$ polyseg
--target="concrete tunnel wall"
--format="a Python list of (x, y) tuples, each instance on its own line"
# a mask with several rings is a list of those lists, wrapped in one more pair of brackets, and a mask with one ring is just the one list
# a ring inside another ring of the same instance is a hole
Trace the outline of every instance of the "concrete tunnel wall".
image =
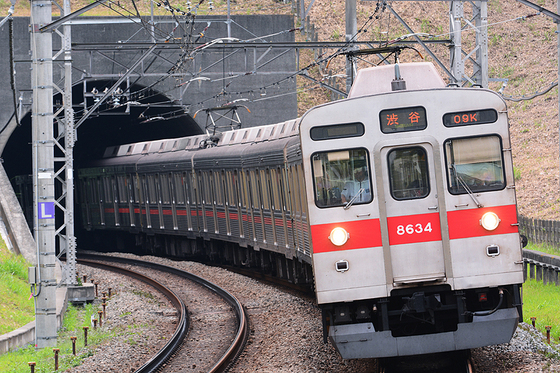
[[(226, 102), (241, 98), (248, 98), (244, 103), (250, 111), (240, 108), (238, 113), (244, 127), (275, 123), (295, 118), (297, 114), (296, 79), (284, 79), (295, 72), (297, 64), (295, 50), (255, 49), (232, 50), (208, 49), (184, 63), (186, 75), (178, 75), (158, 83), (161, 74), (172, 70), (175, 62), (180, 59), (181, 49), (161, 48), (148, 57), (136, 72), (142, 71), (142, 76), (133, 73), (127, 83), (134, 91), (153, 85), (150, 95), (158, 102), (167, 101), (164, 111), (168, 113), (182, 105), (189, 105), (189, 116), (139, 125), (151, 112), (140, 118), (138, 109), (127, 116), (116, 110), (105, 111), (86, 120), (78, 130), (75, 154), (78, 159), (86, 153), (97, 157), (96, 149), (111, 145), (161, 138), (185, 136), (202, 132), (207, 118), (204, 112), (198, 114), (195, 121), (191, 118), (197, 110), (222, 105)], [(11, 34), (9, 22), (0, 29), (0, 83), (7, 89), (0, 90), (0, 149), (8, 177), (31, 173), (31, 122), (29, 114), (32, 96), (29, 17), (15, 17)], [(79, 17), (72, 21), (73, 98), (76, 122), (81, 116), (85, 94), (95, 88), (100, 91), (109, 86), (137, 60), (147, 48), (124, 50), (114, 49), (109, 51), (92, 45), (133, 42), (150, 42), (151, 38), (146, 29), (135, 23), (123, 22), (124, 18), (101, 17)], [(232, 16), (231, 36), (243, 40), (293, 29), (293, 16), (279, 15), (261, 16)], [(197, 17), (191, 33), (195, 35), (204, 30), (204, 36), (198, 41), (205, 42), (227, 36), (226, 16), (222, 15)], [(183, 36), (180, 31), (192, 30), (184, 24), (171, 33), (176, 25), (170, 17), (156, 17), (159, 38), (170, 35), (177, 39)], [(15, 101), (21, 104), (20, 127), (16, 126), (10, 55), (15, 57)], [(192, 77), (189, 73), (194, 71), (213, 80), (180, 85)], [(294, 41), (294, 33), (286, 33), (258, 41)], [(53, 79), (56, 84), (61, 84), (62, 64), (53, 62)], [(53, 33), (53, 54), (60, 48), (60, 37)], [(61, 104), (60, 94), (53, 99), (55, 107)], [(267, 91), (258, 88), (281, 82)], [(230, 95), (216, 96), (220, 91), (228, 91)], [(289, 94), (273, 96), (285, 92)]]

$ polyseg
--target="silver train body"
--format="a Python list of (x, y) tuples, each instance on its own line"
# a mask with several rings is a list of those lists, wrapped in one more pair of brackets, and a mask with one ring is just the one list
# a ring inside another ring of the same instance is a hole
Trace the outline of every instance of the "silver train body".
[(110, 234), (133, 233), (136, 244), (151, 252), (180, 256), (199, 254), (217, 261), (258, 268), (298, 283), (313, 283), (320, 308), (325, 340), (330, 339), (343, 358), (375, 358), (414, 355), (467, 349), (510, 341), (521, 316), (522, 252), (518, 227), (513, 170), (506, 104), (495, 92), (479, 88), (447, 87), (430, 62), (377, 67), (360, 71), (347, 99), (317, 106), (298, 119), (282, 123), (225, 132), (216, 137), (198, 136), (117, 146), (107, 150), (105, 158), (78, 172), (82, 223), (87, 230)]

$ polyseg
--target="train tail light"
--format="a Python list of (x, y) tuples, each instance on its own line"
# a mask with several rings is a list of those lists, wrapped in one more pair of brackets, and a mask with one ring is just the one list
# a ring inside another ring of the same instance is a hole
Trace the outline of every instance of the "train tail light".
[(479, 302), (486, 302), (488, 300), (487, 297), (487, 293), (480, 293), (479, 292), (478, 297)]
[(482, 217), (480, 220), (480, 223), (485, 230), (491, 231), (495, 230), (498, 226), (500, 222), (500, 220), (497, 214), (493, 212), (486, 212)]
[(337, 246), (341, 246), (345, 244), (348, 240), (349, 238), (349, 234), (344, 228), (340, 227), (335, 227), (331, 232), (329, 238), (332, 243)]

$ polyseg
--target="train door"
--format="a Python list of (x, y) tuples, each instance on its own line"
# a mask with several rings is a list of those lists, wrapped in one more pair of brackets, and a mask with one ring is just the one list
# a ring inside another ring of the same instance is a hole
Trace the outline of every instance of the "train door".
[[(428, 143), (419, 143), (414, 145), (402, 146), (389, 146), (381, 148), (381, 156), (379, 160), (382, 164), (383, 184), (384, 188), (386, 224), (388, 235), (390, 259), (392, 270), (393, 284), (400, 284), (431, 281), (445, 281), (445, 264), (438, 201), (438, 187), (434, 156), (433, 147)], [(380, 212), (383, 216), (383, 205)], [(387, 249), (387, 244), (383, 246)]]

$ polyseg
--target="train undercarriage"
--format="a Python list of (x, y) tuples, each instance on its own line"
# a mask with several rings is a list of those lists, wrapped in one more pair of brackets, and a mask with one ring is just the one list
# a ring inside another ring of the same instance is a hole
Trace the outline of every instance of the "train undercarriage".
[(166, 235), (139, 233), (132, 233), (96, 230), (94, 234), (87, 233), (89, 238), (80, 240), (80, 242), (88, 242), (87, 249), (100, 251), (115, 250), (122, 252), (129, 252), (140, 255), (150, 255), (187, 260), (194, 260), (215, 265), (225, 265), (252, 270), (262, 274), (281, 279), (309, 290), (313, 290), (313, 275), (311, 265), (294, 255), (289, 257), (285, 254), (262, 249), (256, 250), (251, 246), (244, 247), (236, 243), (212, 239), (193, 238), (177, 235)]
[(483, 288), (454, 291), (447, 285), (405, 288), (392, 290), (390, 297), (345, 303), (331, 304), (322, 307), (322, 315), (324, 330), (324, 341), (330, 340), (344, 358), (379, 358), (393, 356), (408, 356), (466, 349), (508, 342), (511, 338), (520, 319), (522, 322), (520, 285), (510, 285), (492, 288)]

